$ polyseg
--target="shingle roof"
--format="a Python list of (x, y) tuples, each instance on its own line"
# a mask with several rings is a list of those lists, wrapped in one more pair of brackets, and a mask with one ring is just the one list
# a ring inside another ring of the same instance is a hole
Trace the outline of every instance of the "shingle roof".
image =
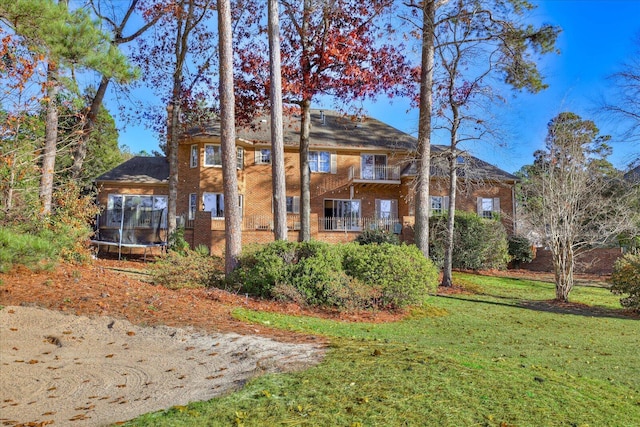
[[(458, 172), (458, 177), (479, 180), (517, 181), (519, 181), (518, 177), (503, 170), (487, 162), (473, 156), (466, 154), (461, 154), (464, 163), (459, 165)], [(438, 158), (449, 150), (449, 146), (439, 145), (431, 145), (431, 152), (432, 157), (431, 168), (431, 176), (449, 177), (448, 166), (442, 157)], [(401, 175), (416, 175), (416, 170), (415, 163), (412, 162), (404, 168)]]
[[(414, 137), (373, 118), (354, 119), (334, 111), (312, 109), (311, 114), (312, 121), (310, 137), (310, 147), (372, 149), (377, 149), (414, 151), (418, 140)], [(165, 157), (135, 157), (95, 179), (98, 181), (116, 181), (153, 184), (168, 182), (169, 166)], [(474, 179), (483, 179), (507, 181), (518, 181), (517, 177), (482, 160), (469, 155), (464, 155), (466, 166), (459, 169), (459, 176)], [(268, 115), (255, 121), (251, 127), (238, 129), (237, 137), (256, 144), (268, 144), (270, 140), (270, 125)], [(299, 144), (300, 116), (285, 116), (284, 123), (284, 145), (295, 146)], [(219, 121), (205, 128), (191, 129), (189, 136), (220, 136)], [(446, 177), (449, 173), (434, 161), (431, 170), (432, 176)], [(432, 154), (435, 157), (449, 149), (446, 145), (432, 145)], [(402, 170), (402, 175), (415, 175), (415, 165), (411, 162)]]
[(633, 169), (624, 174), (624, 178), (629, 181), (632, 182), (636, 183), (640, 183), (640, 164)]
[(168, 183), (169, 171), (169, 163), (165, 157), (149, 157), (137, 156), (128, 160), (111, 170), (103, 174), (96, 178), (96, 182), (105, 181), (117, 181), (133, 183), (156, 184), (161, 184)]
[[(417, 141), (414, 137), (376, 119), (368, 117), (357, 118), (346, 116), (335, 111), (328, 110), (312, 109), (311, 114), (310, 147), (329, 147), (340, 148), (348, 147), (373, 149), (378, 148), (408, 150), (414, 149)], [(262, 116), (249, 126), (237, 130), (237, 137), (255, 143), (270, 143), (270, 117)], [(283, 120), (283, 138), (286, 146), (295, 146), (299, 145), (301, 119), (299, 115), (286, 115)], [(204, 129), (200, 128), (193, 129), (188, 133), (192, 136), (202, 136), (207, 135), (220, 136), (220, 124), (216, 122)]]

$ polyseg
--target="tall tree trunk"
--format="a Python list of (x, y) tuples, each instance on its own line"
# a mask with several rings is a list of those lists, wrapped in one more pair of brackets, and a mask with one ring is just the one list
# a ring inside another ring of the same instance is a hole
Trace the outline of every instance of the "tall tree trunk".
[(103, 101), (110, 79), (104, 76), (103, 76), (96, 92), (91, 102), (83, 128), (82, 134), (77, 144), (73, 153), (73, 163), (71, 167), (71, 177), (75, 180), (79, 179), (81, 175), (84, 161), (86, 157), (88, 140), (90, 138), (95, 125), (96, 119)]
[(457, 166), (455, 152), (451, 152), (449, 158), (449, 201), (447, 209), (447, 227), (445, 245), (445, 254), (443, 266), (443, 276), (441, 285), (449, 287), (453, 285), (452, 278), (452, 270), (454, 242), (456, 200), (457, 192)]
[(46, 94), (48, 99), (46, 110), (45, 129), (45, 142), (43, 152), (42, 169), (42, 173), (40, 185), (40, 197), (42, 209), (41, 211), (42, 215), (49, 215), (52, 210), (53, 187), (56, 155), (57, 149), (58, 121), (57, 97), (59, 89), (58, 84), (57, 66), (49, 62), (47, 70), (47, 81), (48, 85)]
[(218, 0), (218, 20), (220, 67), (220, 109), (222, 164), (224, 193), (225, 235), (225, 273), (229, 274), (235, 269), (241, 250), (241, 224), (237, 175), (236, 166), (236, 160), (235, 103), (233, 73), (233, 54), (230, 0)]
[[(176, 99), (175, 94), (171, 104), (168, 109), (169, 123), (169, 131), (167, 137), (167, 154), (169, 165), (168, 195), (167, 214), (167, 231), (168, 235), (172, 235), (175, 231), (177, 227), (177, 210), (178, 176), (178, 151), (180, 126), (179, 122), (180, 108), (179, 94)], [(179, 88), (176, 92), (180, 93)], [(174, 93), (176, 91), (174, 86)]]
[(268, 0), (268, 25), (270, 57), (270, 76), (271, 130), (271, 140), (272, 182), (274, 213), (274, 234), (276, 240), (287, 240), (286, 184), (284, 160), (283, 120), (280, 41), (279, 12), (279, 5), (278, 0)]
[(573, 288), (574, 282), (573, 272), (574, 268), (574, 255), (573, 248), (570, 243), (560, 240), (555, 240), (552, 246), (552, 253), (554, 268), (554, 272), (556, 287), (556, 300), (564, 302), (569, 302), (569, 294)]
[(310, 123), (311, 119), (310, 114), (310, 107), (311, 103), (308, 99), (301, 103), (302, 110), (301, 115), (300, 154), (299, 152), (300, 168), (300, 221), (301, 225), (299, 235), (299, 241), (304, 242), (311, 240), (310, 225), (310, 178), (309, 155)]
[(312, 70), (311, 67), (311, 58), (313, 46), (309, 39), (310, 23), (311, 15), (313, 7), (312, 0), (304, 0), (301, 35), (302, 54), (301, 59), (302, 85), (302, 99), (300, 104), (301, 110), (300, 149), (299, 157), (300, 162), (300, 222), (299, 241), (309, 241), (311, 237), (310, 228), (310, 218), (311, 214), (310, 205), (310, 172), (308, 156), (309, 154), (309, 144), (311, 120), (310, 115), (311, 102), (313, 93), (308, 92), (312, 86), (311, 81)]
[(436, 7), (435, 0), (424, 0), (423, 5), (423, 18), (421, 60), (420, 95), (417, 152), (417, 181), (415, 203), (415, 242), (426, 258), (429, 256), (429, 226), (428, 221), (430, 201), (429, 195), (430, 175), (430, 155), (431, 117), (433, 98), (433, 77), (435, 49), (435, 17)]

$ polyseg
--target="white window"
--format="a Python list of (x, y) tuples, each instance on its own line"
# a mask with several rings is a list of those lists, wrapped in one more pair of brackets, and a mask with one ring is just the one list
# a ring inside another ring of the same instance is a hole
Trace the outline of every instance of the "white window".
[(190, 167), (193, 168), (198, 167), (198, 158), (199, 156), (198, 145), (195, 144), (190, 146)]
[(361, 179), (376, 180), (387, 180), (387, 155), (362, 154), (361, 157)]
[(477, 212), (479, 216), (490, 219), (494, 217), (494, 213), (500, 213), (500, 198), (489, 198), (477, 197)]
[(375, 199), (375, 218), (378, 220), (394, 220), (398, 218), (398, 200), (391, 200)]
[[(211, 217), (215, 219), (223, 219), (225, 210), (224, 207), (224, 195), (221, 193), (203, 193), (203, 211), (211, 211)], [(243, 195), (239, 195), (239, 201), (240, 215), (242, 218)]]
[(244, 169), (244, 148), (240, 147), (237, 147), (237, 169), (241, 170)]
[(332, 166), (334, 162), (332, 153), (324, 151), (309, 151), (309, 165), (311, 172), (335, 173)]
[(271, 162), (271, 150), (269, 149), (256, 149), (255, 152), (255, 164), (270, 164)]
[(434, 215), (439, 215), (444, 213), (448, 210), (449, 200), (449, 196), (430, 196), (431, 203), (430, 204), (430, 213)]
[(205, 144), (204, 149), (204, 166), (222, 166), (221, 155), (221, 145)]
[(195, 193), (190, 193), (189, 196), (189, 205), (188, 218), (189, 220), (193, 220), (195, 219), (195, 215), (197, 208), (197, 194)]
[(107, 226), (130, 228), (166, 228), (167, 196), (135, 195), (129, 195), (109, 194), (107, 205)]
[(287, 196), (286, 199), (286, 212), (292, 214), (298, 214), (300, 210), (300, 197), (298, 196)]
[(349, 200), (329, 199), (325, 201), (324, 207), (325, 221), (325, 230), (360, 230), (361, 206), (360, 200)]

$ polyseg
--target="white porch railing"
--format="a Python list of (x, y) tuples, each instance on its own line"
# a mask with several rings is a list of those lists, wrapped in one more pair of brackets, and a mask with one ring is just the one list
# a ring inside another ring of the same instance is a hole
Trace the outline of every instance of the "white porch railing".
[(322, 218), (319, 218), (319, 230), (326, 231), (348, 231), (361, 232), (367, 230), (383, 230), (389, 232), (398, 234), (401, 232), (402, 226), (400, 220), (391, 218), (386, 219), (368, 218), (363, 218), (357, 217), (353, 218), (337, 217), (326, 217)]
[(368, 166), (363, 169), (357, 166), (351, 166), (349, 170), (349, 180), (355, 179), (373, 181), (396, 181), (400, 180), (400, 166), (385, 166), (377, 165), (375, 166)]
[[(318, 217), (318, 231), (338, 231), (361, 232), (367, 230), (383, 230), (392, 233), (399, 234), (403, 228), (400, 219), (391, 218), (381, 219), (368, 217), (364, 218), (360, 217)], [(242, 226), (242, 231), (263, 231), (272, 232), (273, 228), (274, 220), (272, 215), (254, 215), (243, 217)], [(297, 214), (287, 214), (287, 227), (289, 230), (296, 231), (300, 230), (300, 216)], [(223, 219), (213, 217), (211, 225), (211, 230), (224, 230), (225, 224)], [(193, 228), (193, 220), (185, 221), (185, 228)]]

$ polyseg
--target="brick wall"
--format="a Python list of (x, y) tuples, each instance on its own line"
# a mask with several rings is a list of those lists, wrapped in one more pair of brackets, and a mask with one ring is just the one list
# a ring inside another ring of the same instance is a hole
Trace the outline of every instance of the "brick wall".
[[(621, 248), (597, 248), (584, 253), (577, 257), (575, 268), (576, 273), (586, 274), (607, 275), (612, 274), (615, 261), (623, 254)], [(520, 264), (520, 268), (531, 271), (550, 272), (554, 272), (551, 251), (539, 247), (536, 251), (536, 258), (530, 263)]]
[[(310, 186), (312, 219), (312, 238), (333, 242), (352, 241), (358, 233), (318, 230), (317, 218), (327, 216), (326, 206), (333, 200), (360, 200), (361, 218), (371, 218), (375, 217), (376, 199), (397, 200), (399, 218), (414, 214), (413, 199), (414, 184), (412, 177), (403, 177), (401, 183), (389, 180), (384, 182), (359, 182), (350, 180), (350, 169), (357, 172), (356, 178), (360, 178), (361, 150), (336, 150), (336, 173), (312, 173)], [(198, 211), (202, 210), (202, 196), (204, 192), (223, 193), (221, 167), (203, 167), (204, 147), (206, 143), (219, 144), (219, 137), (193, 139), (182, 141), (179, 150), (179, 180), (177, 214), (188, 213), (189, 193), (197, 193)], [(238, 171), (239, 192), (244, 196), (243, 217), (271, 216), (273, 211), (272, 204), (272, 185), (271, 166), (255, 164), (255, 146), (241, 142), (244, 149), (244, 169)], [(458, 209), (476, 212), (477, 197), (499, 198), (503, 221), (508, 230), (512, 231), (512, 218), (513, 208), (511, 186), (488, 182), (471, 187), (467, 190), (464, 186), (464, 180), (460, 180), (461, 187), (457, 205)], [(296, 147), (286, 147), (285, 154), (286, 188), (287, 196), (299, 196), (299, 153)], [(192, 244), (197, 245), (207, 241), (214, 252), (219, 250), (220, 242), (224, 242), (224, 230), (211, 230), (210, 218), (202, 218), (191, 235)], [(273, 233), (262, 230), (244, 230), (243, 243), (271, 241)], [(402, 166), (406, 161), (403, 153), (380, 150), (370, 154), (386, 154), (388, 166)], [(447, 195), (448, 191), (440, 180), (432, 179), (432, 195)], [(192, 168), (189, 163), (192, 144), (198, 145), (198, 166)], [(403, 231), (403, 239), (410, 240), (410, 236)], [(257, 148), (269, 147), (265, 145)]]

